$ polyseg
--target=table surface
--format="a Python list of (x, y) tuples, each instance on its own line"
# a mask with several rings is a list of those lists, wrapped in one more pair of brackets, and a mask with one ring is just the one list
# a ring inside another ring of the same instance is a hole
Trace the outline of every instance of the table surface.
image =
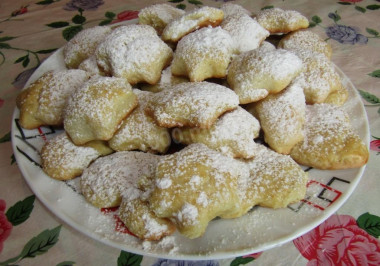
[[(380, 185), (380, 52), (380, 0), (322, 0), (316, 1), (294, 0), (262, 0), (228, 1), (241, 5), (254, 13), (265, 7), (275, 7), (296, 10), (304, 15), (315, 25), (314, 30), (331, 44), (333, 51), (332, 61), (347, 75), (359, 91), (368, 116), (371, 137), (370, 144), (370, 158), (360, 183), (346, 203), (333, 215), (315, 229), (298, 239), (278, 247), (256, 254), (223, 260), (195, 261), (173, 261), (133, 254), (105, 245), (79, 233), (65, 224), (40, 203), (26, 183), (14, 159), (10, 136), (10, 131), (15, 103), (15, 99), (34, 70), (59, 47), (63, 46), (73, 31), (105, 23), (113, 23), (136, 18), (139, 10), (154, 3), (168, 3), (174, 6), (179, 5), (187, 10), (204, 5), (219, 7), (226, 1), (184, 0), (159, 1), (137, 0), (124, 1), (96, 0), (75, 0), (7, 1), (0, 1), (0, 120), (0, 176), (0, 265), (162, 265), (366, 265), (380, 265), (380, 210), (379, 206), (380, 194), (377, 189)], [(38, 250), (30, 252), (32, 243), (40, 245)], [(54, 240), (48, 243), (43, 240), (49, 235)]]

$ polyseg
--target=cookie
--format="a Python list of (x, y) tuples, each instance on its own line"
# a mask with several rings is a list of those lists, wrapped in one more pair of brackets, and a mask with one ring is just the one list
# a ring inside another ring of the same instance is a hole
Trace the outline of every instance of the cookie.
[(91, 79), (78, 89), (74, 93), (70, 95), (64, 110), (64, 128), (72, 140), (77, 145), (81, 145), (93, 140), (110, 140), (118, 128), (121, 121), (132, 112), (138, 103), (137, 97), (133, 92), (131, 87), (124, 79), (112, 77), (102, 77), (98, 76)]

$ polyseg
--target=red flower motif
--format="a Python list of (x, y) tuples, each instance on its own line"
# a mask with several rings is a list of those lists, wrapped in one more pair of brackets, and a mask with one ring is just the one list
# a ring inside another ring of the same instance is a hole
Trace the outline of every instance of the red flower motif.
[(123, 21), (130, 20), (138, 18), (139, 11), (126, 10), (117, 14), (117, 19), (111, 23), (117, 23)]
[(11, 14), (12, 17), (20, 15), (25, 13), (29, 11), (28, 10), (27, 7), (29, 6), (22, 6), (17, 10), (13, 11)]
[(4, 242), (9, 236), (11, 232), (13, 226), (12, 225), (8, 220), (4, 212), (6, 208), (6, 204), (4, 200), (0, 199), (0, 252), (2, 251)]
[(264, 252), (258, 252), (260, 253), (255, 253), (243, 256), (243, 258), (249, 258), (250, 257), (256, 259)]
[(378, 140), (374, 140), (370, 142), (370, 149), (374, 151), (380, 152), (380, 139), (376, 139)]
[(296, 247), (305, 258), (309, 260), (308, 266), (313, 265), (380, 265), (380, 243), (377, 239), (370, 235), (364, 230), (358, 227), (355, 219), (348, 215), (333, 215), (318, 227), (314, 229), (310, 232), (292, 241)]

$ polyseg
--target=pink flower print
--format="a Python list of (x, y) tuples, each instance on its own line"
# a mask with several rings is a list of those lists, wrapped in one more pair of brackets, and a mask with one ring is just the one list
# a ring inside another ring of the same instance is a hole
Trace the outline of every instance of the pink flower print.
[(4, 200), (0, 199), (0, 254), (4, 246), (3, 245), (4, 241), (8, 238), (11, 232), (13, 226), (12, 225), (8, 220), (5, 214), (6, 204)]
[(117, 14), (117, 19), (111, 23), (117, 23), (123, 21), (130, 20), (138, 18), (139, 11), (126, 10)]
[(371, 150), (375, 151), (380, 152), (380, 139), (377, 139), (370, 142), (370, 150)]
[(355, 219), (348, 215), (334, 215), (319, 226), (308, 233), (294, 240), (293, 243), (303, 256), (309, 261), (307, 265), (321, 265), (325, 266), (332, 265), (380, 265), (380, 242), (358, 226)]
[(258, 252), (260, 253), (255, 253), (243, 256), (243, 258), (247, 258), (250, 257), (256, 259), (264, 252)]

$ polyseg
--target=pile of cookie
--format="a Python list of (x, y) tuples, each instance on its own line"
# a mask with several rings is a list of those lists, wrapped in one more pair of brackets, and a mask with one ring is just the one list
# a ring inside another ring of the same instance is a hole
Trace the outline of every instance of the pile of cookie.
[[(46, 174), (57, 180), (80, 178), (81, 190), (86, 200), (98, 208), (119, 207), (119, 216), (129, 230), (142, 240), (158, 240), (173, 233), (177, 229), (190, 239), (203, 236), (209, 222), (216, 217), (227, 218), (241, 217), (256, 205), (272, 208), (282, 208), (305, 197), (308, 175), (299, 165), (323, 169), (340, 169), (360, 167), (368, 161), (368, 148), (352, 129), (348, 116), (341, 107), (347, 100), (348, 94), (331, 62), (331, 47), (317, 35), (308, 29), (308, 20), (298, 12), (276, 8), (262, 10), (254, 16), (241, 6), (227, 3), (218, 8), (205, 6), (186, 12), (166, 4), (153, 5), (140, 10), (138, 24), (114, 27), (100, 26), (86, 29), (79, 33), (62, 48), (66, 70), (47, 72), (18, 95), (17, 105), (20, 110), (20, 125), (26, 129), (48, 126), (64, 127), (64, 132), (49, 140), (41, 149), (41, 163)], [(262, 134), (264, 142), (257, 141)]]

